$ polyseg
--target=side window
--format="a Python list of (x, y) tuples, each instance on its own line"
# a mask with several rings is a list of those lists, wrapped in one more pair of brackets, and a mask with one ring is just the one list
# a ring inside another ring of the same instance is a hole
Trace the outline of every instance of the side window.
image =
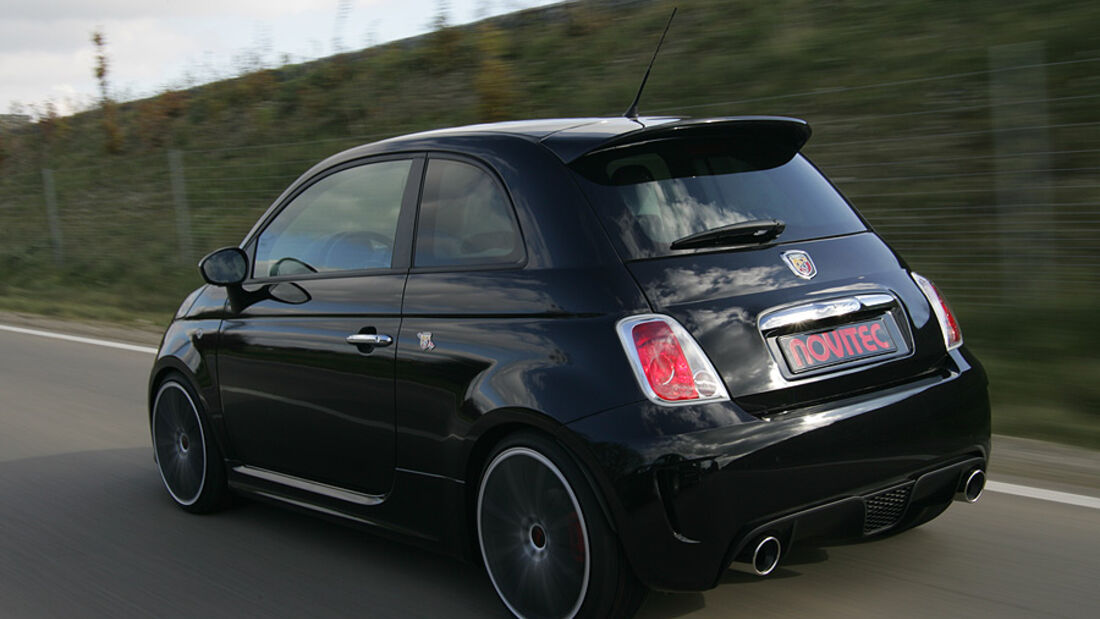
[(414, 266), (423, 267), (514, 264), (522, 261), (524, 254), (523, 244), (506, 194), (490, 174), (471, 164), (445, 159), (429, 159), (423, 194), (420, 206)]
[(323, 178), (298, 195), (275, 218), (260, 235), (257, 242), (254, 277), (267, 277), (374, 268), (386, 268), (390, 266), (402, 200), (412, 165), (411, 159), (373, 163), (339, 171)]

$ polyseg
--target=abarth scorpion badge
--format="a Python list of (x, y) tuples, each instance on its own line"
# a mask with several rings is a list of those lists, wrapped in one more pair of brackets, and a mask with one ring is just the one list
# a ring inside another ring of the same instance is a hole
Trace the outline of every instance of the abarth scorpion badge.
[(432, 332), (419, 332), (417, 333), (419, 340), (419, 346), (422, 351), (432, 351), (436, 346), (432, 340)]
[(800, 250), (792, 250), (781, 254), (782, 258), (795, 275), (808, 280), (813, 278), (817, 273), (817, 268), (807, 252)]

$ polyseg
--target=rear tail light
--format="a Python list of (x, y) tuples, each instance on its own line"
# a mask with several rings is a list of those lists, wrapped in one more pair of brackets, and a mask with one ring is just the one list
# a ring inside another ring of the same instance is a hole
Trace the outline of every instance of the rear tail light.
[(945, 298), (930, 280), (914, 272), (910, 274), (929, 302), (938, 321), (942, 332), (947, 350), (952, 350), (959, 347), (963, 342), (961, 329), (955, 316)]
[(690, 404), (713, 401), (728, 400), (728, 393), (714, 368), (697, 343), (678, 322), (667, 316), (649, 314), (629, 317), (617, 323), (617, 331), (640, 386), (650, 400), (660, 404)]

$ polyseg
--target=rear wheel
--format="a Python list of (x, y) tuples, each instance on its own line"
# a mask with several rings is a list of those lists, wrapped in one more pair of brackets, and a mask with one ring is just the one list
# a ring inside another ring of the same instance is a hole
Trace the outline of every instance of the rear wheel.
[(150, 422), (156, 463), (162, 480), (169, 494), (179, 507), (190, 512), (204, 513), (218, 510), (227, 503), (228, 493), (224, 463), (221, 453), (205, 421), (200, 402), (181, 376), (173, 375), (160, 384), (155, 398)]
[(524, 618), (631, 617), (644, 598), (645, 589), (634, 576), (621, 553), (620, 546), (582, 472), (565, 451), (548, 439), (534, 433), (521, 433), (508, 438), (494, 450), (480, 479), (476, 517), (480, 547), (490, 579), (500, 598), (514, 615)]

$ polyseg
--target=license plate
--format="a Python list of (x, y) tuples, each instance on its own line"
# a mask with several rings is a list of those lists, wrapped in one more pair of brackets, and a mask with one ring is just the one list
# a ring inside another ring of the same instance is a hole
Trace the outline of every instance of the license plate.
[(829, 330), (782, 336), (778, 338), (779, 347), (791, 372), (795, 374), (846, 363), (857, 360), (896, 352), (898, 348), (891, 331), (886, 322), (886, 317), (839, 326)]

